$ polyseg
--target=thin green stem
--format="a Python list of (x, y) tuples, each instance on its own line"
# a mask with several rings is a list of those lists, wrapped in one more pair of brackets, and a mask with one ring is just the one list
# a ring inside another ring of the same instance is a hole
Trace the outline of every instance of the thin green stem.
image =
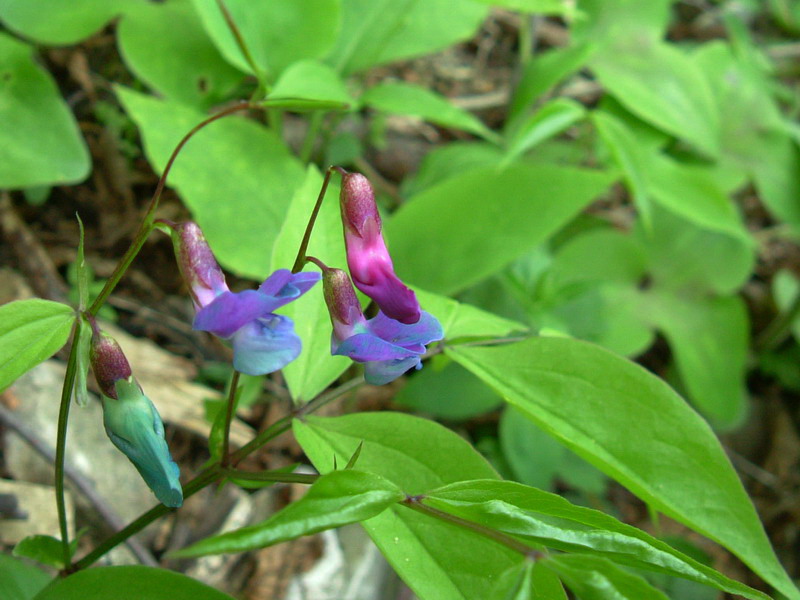
[(236, 23), (223, 0), (217, 0), (217, 4), (229, 29), (232, 33), (239, 49), (258, 80), (259, 84), (259, 89), (256, 93), (265, 91), (266, 87), (266, 78), (265, 74), (256, 63)]
[(773, 320), (763, 331), (758, 337), (755, 344), (755, 349), (759, 352), (764, 352), (773, 349), (783, 342), (790, 333), (791, 327), (793, 323), (800, 315), (800, 291), (798, 291), (790, 306)]
[(247, 108), (259, 108), (247, 101), (241, 101), (209, 117), (190, 130), (178, 144), (170, 157), (158, 182), (154, 193), (147, 210), (133, 241), (87, 312), (89, 315), (95, 316), (121, 279), (141, 249), (153, 228), (154, 217), (166, 180), (175, 160), (187, 142), (199, 131), (214, 121)]
[(57, 510), (60, 529), (63, 554), (64, 572), (71, 572), (72, 568), (66, 509), (64, 494), (64, 478), (67, 428), (73, 388), (77, 369), (77, 362), (81, 330), (80, 323), (80, 316), (74, 320), (72, 335), (72, 343), (70, 349), (62, 391), (57, 426), (57, 436), (55, 454), (55, 487)]
[(524, 68), (530, 60), (532, 56), (533, 46), (533, 34), (535, 25), (535, 21), (533, 15), (521, 14), (518, 38), (518, 51), (520, 67)]
[(259, 481), (283, 483), (292, 483), (311, 484), (315, 483), (320, 476), (315, 474), (291, 473), (271, 471), (257, 472), (253, 472), (241, 471), (233, 469), (226, 469), (223, 474), (227, 477), (249, 481)]
[[(270, 441), (290, 429), (293, 418), (302, 416), (318, 409), (363, 383), (363, 377), (356, 377), (335, 389), (321, 395), (294, 413), (277, 421), (244, 446), (231, 454), (229, 464), (233, 466)], [(109, 551), (163, 515), (175, 510), (160, 504), (145, 512), (127, 526), (101, 543), (93, 550), (74, 564), (74, 571), (88, 567)], [(220, 464), (210, 466), (200, 473), (183, 487), (183, 496), (187, 498), (218, 479), (224, 472)]]
[(302, 270), (305, 264), (306, 254), (312, 231), (327, 190), (332, 172), (336, 169), (344, 174), (344, 170), (338, 167), (331, 166), (326, 171), (322, 186), (305, 231), (298, 252), (296, 259), (292, 268), (292, 273), (297, 273)]
[(230, 455), (230, 429), (237, 402), (237, 392), (240, 376), (240, 371), (234, 370), (231, 380), (229, 390), (226, 406), (225, 422), (223, 432), (223, 438), (221, 464), (223, 468), (228, 466)]
[(407, 496), (405, 500), (401, 501), (402, 505), (427, 515), (472, 531), (490, 539), (507, 547), (512, 550), (531, 558), (538, 558), (542, 554), (514, 538), (495, 530), (473, 522), (466, 520), (423, 503), (424, 496)]

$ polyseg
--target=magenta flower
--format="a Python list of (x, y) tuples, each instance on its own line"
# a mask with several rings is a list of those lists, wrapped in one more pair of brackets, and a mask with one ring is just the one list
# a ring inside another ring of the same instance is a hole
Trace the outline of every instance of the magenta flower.
[(415, 324), (420, 318), (420, 307), (415, 295), (394, 273), (393, 265), (381, 232), (381, 219), (375, 202), (372, 188), (366, 177), (357, 173), (343, 174), (340, 201), (348, 264), (355, 286), (374, 301), (385, 315), (404, 324)]
[(363, 314), (348, 275), (342, 270), (325, 268), (323, 272), (324, 295), (330, 314), (333, 327), (331, 350), (333, 355), (346, 356), (365, 365), (365, 380), (372, 385), (383, 385), (397, 378), (412, 368), (421, 369), (421, 357), (426, 352), (426, 344), (443, 339), (443, 330), (438, 320), (427, 312), (420, 311), (417, 321), (412, 324), (404, 324), (380, 312), (373, 319), (367, 320)]
[(224, 277), (199, 227), (191, 222), (175, 225), (174, 245), (181, 271), (190, 288), (197, 313), (193, 325), (195, 330), (208, 331), (219, 337), (231, 340), (234, 352), (233, 365), (236, 370), (249, 375), (261, 375), (279, 370), (298, 357), (301, 350), (301, 341), (294, 331), (294, 323), (287, 317), (274, 314), (275, 310), (299, 297), (311, 288), (320, 278), (320, 274), (315, 272), (292, 273), (285, 269), (276, 270), (255, 290), (247, 290), (236, 293), (230, 291)]

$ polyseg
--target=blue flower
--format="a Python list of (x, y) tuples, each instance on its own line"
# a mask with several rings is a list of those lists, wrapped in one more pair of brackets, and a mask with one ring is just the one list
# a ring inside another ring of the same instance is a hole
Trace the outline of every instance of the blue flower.
[(189, 287), (197, 313), (193, 325), (193, 329), (211, 332), (219, 337), (231, 340), (234, 352), (233, 365), (236, 370), (249, 375), (261, 375), (279, 370), (295, 359), (301, 351), (301, 341), (294, 331), (292, 319), (274, 314), (275, 310), (299, 297), (313, 286), (322, 277), (316, 272), (292, 274), (289, 270), (281, 269), (270, 275), (258, 289), (234, 293), (229, 290), (224, 276), (199, 226), (192, 222), (173, 225), (173, 243), (180, 270)]
[(210, 302), (198, 310), (193, 325), (193, 329), (211, 332), (219, 337), (231, 340), (234, 352), (233, 365), (236, 370), (249, 375), (259, 375), (273, 372), (282, 368), (299, 356), (301, 349), (301, 341), (294, 331), (294, 323), (287, 317), (274, 314), (275, 310), (299, 297), (313, 286), (320, 278), (320, 274), (315, 272), (304, 272), (293, 274), (288, 270), (280, 269), (271, 274), (257, 290), (248, 290), (238, 293), (223, 291)]
[(412, 368), (421, 369), (421, 359), (426, 350), (426, 344), (443, 339), (443, 330), (438, 320), (425, 311), (420, 311), (419, 320), (412, 324), (405, 324), (380, 312), (373, 319), (367, 320), (363, 314), (349, 278), (343, 270), (324, 268), (323, 279), (325, 299), (329, 309), (333, 327), (331, 350), (332, 354), (346, 356), (365, 365), (365, 380), (372, 385), (383, 385), (397, 378)]

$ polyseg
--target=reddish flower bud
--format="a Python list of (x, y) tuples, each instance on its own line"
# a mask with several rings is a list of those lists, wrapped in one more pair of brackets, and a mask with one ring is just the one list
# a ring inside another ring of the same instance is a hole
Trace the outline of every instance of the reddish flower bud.
[(122, 350), (116, 341), (110, 336), (95, 329), (90, 350), (90, 361), (98, 384), (103, 394), (109, 398), (118, 399), (115, 385), (118, 380), (127, 380), (133, 375), (130, 366)]
[(193, 301), (198, 308), (206, 306), (222, 293), (229, 291), (224, 275), (215, 258), (199, 226), (193, 222), (185, 222), (174, 226), (172, 235), (174, 248), (179, 268), (184, 279), (189, 286)]
[(340, 342), (351, 336), (358, 327), (366, 322), (358, 299), (349, 277), (343, 270), (332, 268), (325, 268), (323, 272), (323, 289), (325, 301), (328, 307), (333, 327), (333, 334), (336, 341)]

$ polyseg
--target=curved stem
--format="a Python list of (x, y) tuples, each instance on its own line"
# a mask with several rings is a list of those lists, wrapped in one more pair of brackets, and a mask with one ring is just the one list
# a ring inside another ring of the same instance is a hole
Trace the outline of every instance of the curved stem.
[(240, 371), (234, 370), (231, 381), (228, 396), (226, 408), (225, 422), (223, 432), (223, 438), (221, 464), (222, 467), (227, 467), (230, 456), (230, 429), (233, 416), (237, 402), (237, 392), (240, 375)]
[(311, 484), (315, 483), (320, 476), (316, 474), (292, 473), (271, 471), (255, 472), (240, 471), (233, 469), (228, 469), (223, 472), (225, 476), (241, 480), (283, 483), (290, 483)]
[(292, 268), (292, 273), (296, 273), (302, 270), (305, 263), (306, 255), (305, 253), (308, 247), (312, 231), (327, 190), (331, 175), (334, 170), (345, 173), (344, 169), (334, 166), (330, 166), (326, 171), (321, 189), (304, 233), (296, 259)]
[(209, 117), (190, 130), (178, 144), (169, 159), (159, 180), (144, 217), (134, 237), (133, 241), (87, 312), (91, 315), (96, 315), (108, 296), (114, 289), (142, 247), (153, 228), (154, 217), (166, 180), (175, 160), (187, 142), (199, 131), (214, 121), (247, 108), (256, 108), (248, 101), (241, 101)]
[(72, 339), (61, 396), (57, 427), (57, 436), (55, 454), (55, 487), (57, 510), (60, 529), (63, 554), (64, 572), (72, 571), (70, 546), (64, 492), (65, 455), (66, 451), (66, 438), (71, 400), (77, 367), (78, 351), (81, 331), (80, 322), (80, 316), (73, 323)]
[(217, 0), (217, 4), (223, 16), (225, 21), (246, 61), (252, 70), (259, 83), (259, 90), (266, 90), (265, 74), (261, 70), (255, 61), (236, 23), (223, 0)]

